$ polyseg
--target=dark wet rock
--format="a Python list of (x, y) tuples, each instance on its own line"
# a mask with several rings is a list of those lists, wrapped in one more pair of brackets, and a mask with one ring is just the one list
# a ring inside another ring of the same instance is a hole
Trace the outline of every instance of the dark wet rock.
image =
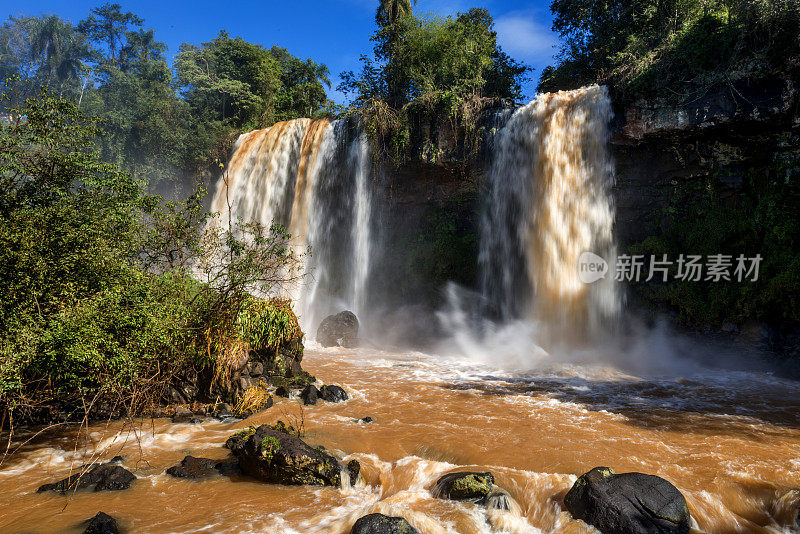
[(256, 428), (251, 427), (231, 436), (225, 444), (239, 460), (239, 465), (244, 473), (265, 482), (290, 485), (340, 486), (341, 482), (339, 463), (336, 459), (318, 448), (311, 447), (299, 438), (286, 433), (278, 431), (267, 425)]
[(81, 489), (93, 487), (94, 491), (115, 490), (123, 490), (129, 488), (131, 484), (136, 478), (131, 472), (118, 465), (103, 464), (94, 466), (86, 471), (80, 470), (71, 476), (55, 483), (45, 484), (38, 488), (37, 492), (52, 491), (66, 493), (75, 489)]
[(215, 468), (218, 462), (207, 458), (199, 458), (191, 456), (186, 456), (179, 465), (174, 466), (167, 469), (166, 473), (174, 477), (181, 478), (203, 478), (213, 475), (217, 472)]
[(260, 377), (264, 372), (264, 366), (262, 362), (252, 362), (248, 364), (248, 372), (251, 377)]
[(502, 490), (494, 491), (486, 496), (481, 502), (486, 508), (491, 509), (503, 510), (508, 511), (512, 509), (512, 498), (508, 493)]
[(289, 398), (291, 395), (291, 391), (285, 386), (279, 386), (275, 391), (275, 395), (280, 397)]
[(596, 467), (580, 477), (566, 495), (564, 501), (567, 509), (576, 519), (580, 519), (593, 526), (605, 534), (688, 533), (690, 525), (690, 513), (685, 499), (678, 489), (667, 481), (657, 476), (638, 473), (615, 474), (612, 469), (605, 467)]
[(340, 313), (326, 317), (319, 325), (316, 336), (316, 341), (325, 347), (339, 346), (348, 347), (353, 347), (358, 345), (358, 337), (359, 323), (357, 317), (351, 311), (342, 311)]
[(175, 412), (171, 418), (173, 423), (181, 423), (196, 424), (202, 422), (202, 419), (198, 418), (190, 409), (184, 406), (178, 406), (175, 410)]
[(492, 474), (488, 472), (457, 472), (446, 474), (439, 478), (433, 489), (434, 496), (445, 499), (464, 500), (484, 499), (491, 493), (494, 482), (494, 478)]
[(234, 459), (217, 463), (215, 466), (215, 470), (220, 474), (224, 476), (231, 477), (244, 475), (239, 465), (238, 460)]
[(319, 396), (324, 400), (328, 402), (334, 402), (334, 403), (348, 400), (349, 397), (345, 390), (339, 386), (335, 385), (324, 385), (319, 390)]
[(101, 511), (99, 512), (92, 518), (86, 522), (85, 521), (86, 527), (84, 534), (119, 534), (120, 532), (119, 526), (117, 520), (113, 517)]
[(231, 422), (241, 420), (237, 416), (232, 413), (228, 411), (218, 411), (212, 413), (210, 416), (219, 421), (224, 422)]
[(355, 485), (357, 481), (361, 471), (361, 464), (356, 460), (354, 459), (349, 461), (347, 465), (347, 469), (349, 476), (351, 485)]
[(172, 417), (172, 422), (175, 424), (198, 424), (202, 422), (202, 419), (191, 414), (189, 415), (184, 415), (176, 416), (178, 415)]
[(303, 405), (316, 405), (319, 395), (319, 391), (313, 384), (309, 384), (300, 392), (300, 397), (303, 401)]
[(405, 518), (399, 517), (392, 517), (377, 513), (373, 513), (363, 517), (356, 521), (351, 530), (350, 534), (419, 534), (419, 531), (409, 524)]

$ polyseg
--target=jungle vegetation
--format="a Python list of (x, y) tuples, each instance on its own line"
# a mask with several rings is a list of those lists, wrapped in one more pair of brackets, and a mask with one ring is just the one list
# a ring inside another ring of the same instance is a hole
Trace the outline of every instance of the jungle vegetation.
[(556, 63), (541, 72), (539, 87), (541, 91), (572, 89), (591, 83), (607, 84), (613, 88), (619, 102), (630, 102), (637, 99), (658, 97), (681, 103), (701, 98), (711, 88), (728, 87), (732, 81), (742, 78), (756, 78), (796, 71), (800, 63), (800, 1), (790, 0), (552, 0), (551, 9), (554, 16), (553, 29), (560, 34), (562, 45)]

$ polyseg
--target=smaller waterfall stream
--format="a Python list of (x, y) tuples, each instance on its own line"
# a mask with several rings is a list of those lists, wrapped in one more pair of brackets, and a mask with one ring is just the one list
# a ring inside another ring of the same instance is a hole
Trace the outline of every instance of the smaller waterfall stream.
[(243, 134), (237, 142), (227, 170), (219, 182), (211, 210), (220, 213), (224, 221), (230, 216), (234, 222), (258, 222), (267, 227), (277, 223), (290, 231), (292, 244), (299, 253), (311, 246), (311, 253), (305, 256), (306, 279), (292, 296), (296, 299), (301, 322), (305, 330), (311, 332), (325, 315), (348, 308), (359, 314), (365, 311), (367, 286), (369, 279), (372, 217), (371, 162), (368, 141), (346, 121), (297, 119), (276, 124), (269, 128)]

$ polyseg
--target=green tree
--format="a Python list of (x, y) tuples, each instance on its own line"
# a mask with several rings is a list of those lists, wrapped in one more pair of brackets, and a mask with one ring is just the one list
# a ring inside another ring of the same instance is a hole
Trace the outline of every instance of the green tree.
[(317, 63), (310, 59), (304, 61), (292, 55), (285, 48), (273, 47), (268, 51), (278, 65), (280, 72), (280, 85), (274, 100), (275, 120), (285, 120), (302, 116), (313, 117), (322, 112), (329, 104), (325, 88), (330, 88), (331, 84), (329, 76), (330, 72), (326, 65)]
[(230, 124), (238, 128), (254, 128), (271, 117), (274, 96), (280, 82), (278, 67), (273, 57), (261, 47), (247, 42), (240, 38), (231, 38), (222, 30), (215, 39), (200, 46), (183, 44), (175, 62), (177, 77), (185, 98), (190, 105), (196, 117), (222, 124)]
[(79, 23), (78, 30), (94, 41), (105, 43), (107, 54), (107, 63), (121, 63), (122, 59), (123, 39), (132, 27), (141, 27), (144, 20), (130, 12), (122, 12), (121, 5), (114, 3), (107, 3), (91, 10), (91, 15)]
[(553, 29), (561, 35), (562, 45), (557, 64), (543, 70), (539, 90), (569, 89), (590, 83), (604, 83), (614, 85), (621, 99), (655, 96), (665, 96), (674, 100), (690, 100), (704, 94), (714, 85), (721, 87), (738, 77), (759, 77), (771, 73), (791, 72), (800, 56), (800, 36), (796, 30), (800, 20), (800, 3), (796, 0), (608, 0), (597, 2), (582, 0), (553, 0), (551, 7), (554, 16)]
[[(379, 27), (384, 27), (400, 22), (403, 18), (412, 14), (412, 2), (411, 0), (380, 0), (376, 15), (376, 21)], [(412, 0), (415, 5), (416, 0)]]

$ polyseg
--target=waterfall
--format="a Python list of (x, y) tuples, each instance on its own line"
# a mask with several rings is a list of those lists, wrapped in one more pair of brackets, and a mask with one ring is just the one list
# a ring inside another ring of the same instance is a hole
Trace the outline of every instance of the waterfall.
[(524, 318), (542, 326), (541, 336), (582, 337), (598, 330), (617, 312), (618, 300), (613, 280), (613, 263), (606, 278), (587, 285), (578, 278), (578, 261), (582, 251), (594, 252), (611, 263), (614, 257), (613, 236), (613, 211), (610, 194), (613, 178), (613, 167), (607, 147), (611, 114), (610, 100), (604, 87), (592, 86), (577, 90), (540, 95), (532, 102), (516, 110), (495, 135), (493, 161), (489, 176), (481, 221), (479, 263), (480, 287), (486, 314), (503, 322)]
[(304, 330), (311, 332), (325, 315), (347, 309), (359, 314), (365, 311), (370, 268), (372, 197), (370, 174), (371, 161), (367, 139), (344, 119), (339, 121), (296, 119), (276, 124), (266, 129), (246, 133), (239, 137), (226, 171), (219, 181), (211, 209), (221, 214), (223, 221), (230, 215), (234, 222), (258, 222), (268, 227), (276, 223), (287, 228), (295, 251), (304, 252), (309, 246), (312, 254), (304, 256), (305, 279), (292, 295)]

